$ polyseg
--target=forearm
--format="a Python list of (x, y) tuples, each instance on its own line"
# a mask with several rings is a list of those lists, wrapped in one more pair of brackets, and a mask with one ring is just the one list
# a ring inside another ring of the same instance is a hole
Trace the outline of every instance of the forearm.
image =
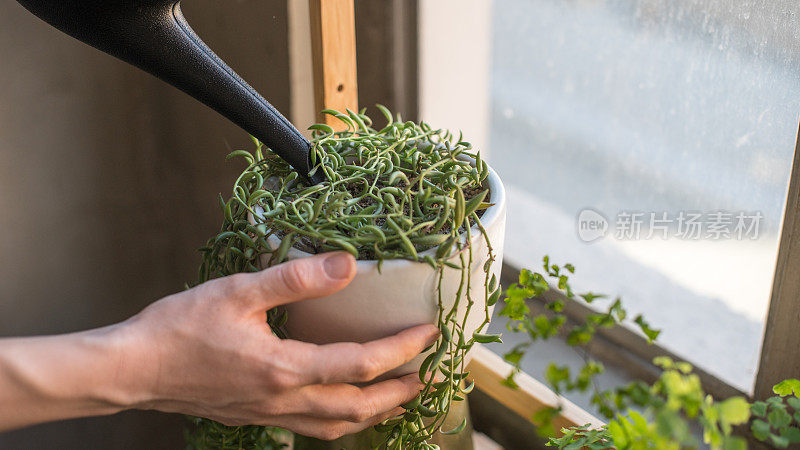
[(439, 332), (435, 325), (420, 325), (372, 342), (317, 345), (275, 337), (264, 324), (265, 312), (282, 304), (330, 295), (347, 285), (356, 273), (356, 259), (343, 251), (291, 261), (257, 273), (223, 277), (157, 301), (129, 320), (110, 327), (60, 336), (0, 339), (0, 431), (55, 420), (113, 413), (126, 409), (148, 409), (206, 417), (227, 425), (262, 425), (282, 427), (309, 436), (329, 439), (358, 432), (405, 411), (399, 406), (413, 400), (425, 386), (416, 373), (404, 377), (370, 383), (383, 373), (409, 362), (437, 339)]
[(84, 332), (54, 336), (0, 339), (0, 431), (7, 430), (43, 422), (63, 419), (114, 413), (130, 407), (135, 401), (128, 388), (131, 383), (122, 376), (127, 373), (122, 341), (115, 327), (108, 327)]

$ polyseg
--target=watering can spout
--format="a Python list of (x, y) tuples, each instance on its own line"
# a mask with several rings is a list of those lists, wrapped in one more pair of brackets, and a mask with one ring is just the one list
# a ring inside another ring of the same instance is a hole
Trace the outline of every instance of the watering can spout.
[(17, 0), (27, 9), (46, 22), (73, 37), (142, 69), (176, 87), (215, 110), (258, 139), (286, 161), (312, 184), (324, 181), (321, 169), (310, 175), (310, 157), (311, 145), (294, 126), (223, 61), (194, 33), (182, 14), (179, 0), (120, 0), (98, 1), (74, 0)]

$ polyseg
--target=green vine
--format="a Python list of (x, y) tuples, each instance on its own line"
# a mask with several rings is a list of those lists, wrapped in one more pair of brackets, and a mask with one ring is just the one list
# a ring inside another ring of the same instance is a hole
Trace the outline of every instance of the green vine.
[[(750, 404), (744, 397), (734, 396), (719, 402), (703, 391), (699, 377), (692, 373), (692, 366), (685, 362), (676, 362), (666, 357), (658, 357), (652, 362), (662, 370), (660, 377), (651, 385), (638, 380), (609, 390), (600, 389), (594, 378), (604, 371), (602, 363), (590, 358), (586, 349), (598, 329), (620, 326), (628, 315), (618, 297), (604, 311), (588, 315), (583, 323), (567, 326), (567, 318), (563, 311), (567, 298), (589, 304), (606, 296), (592, 293), (575, 294), (568, 281), (576, 269), (569, 263), (562, 267), (550, 263), (549, 258), (544, 256), (542, 273), (523, 269), (517, 282), (506, 290), (505, 305), (499, 315), (509, 317), (508, 330), (518, 333), (527, 333), (529, 339), (511, 349), (503, 357), (516, 368), (505, 381), (506, 386), (517, 387), (514, 378), (520, 369), (520, 363), (536, 340), (545, 340), (557, 335), (564, 335), (567, 344), (579, 350), (585, 363), (574, 375), (567, 366), (549, 363), (544, 375), (552, 389), (559, 395), (574, 391), (592, 391), (591, 402), (609, 422), (601, 428), (593, 429), (588, 425), (562, 429), (560, 437), (556, 437), (552, 419), (561, 411), (559, 406), (541, 409), (533, 418), (541, 435), (549, 437), (547, 445), (563, 449), (670, 449), (699, 448), (700, 444), (691, 431), (693, 426), (699, 426), (703, 432), (703, 442), (712, 448), (730, 450), (748, 448), (744, 437), (733, 435), (734, 427), (749, 423), (752, 437), (781, 449), (800, 442), (800, 380), (788, 379), (772, 388), (776, 396)], [(651, 344), (661, 332), (652, 328), (640, 315), (632, 320)], [(533, 315), (527, 301), (534, 298), (543, 300), (547, 313)]]
[[(388, 123), (381, 129), (373, 128), (371, 119), (363, 111), (342, 113), (330, 110), (322, 112), (338, 119), (347, 127), (338, 133), (326, 124), (313, 125), (311, 159), (314, 173), (321, 170), (327, 181), (311, 187), (285, 162), (255, 139), (255, 151), (234, 150), (228, 157), (242, 157), (248, 165), (235, 182), (231, 199), (219, 199), (225, 217), (221, 232), (206, 243), (199, 272), (199, 282), (226, 275), (260, 270), (263, 256), (270, 266), (284, 261), (292, 247), (311, 253), (344, 250), (363, 260), (376, 260), (379, 268), (386, 259), (405, 259), (429, 264), (438, 276), (438, 323), (441, 333), (418, 373), (425, 386), (419, 397), (404, 405), (406, 413), (374, 427), (383, 437), (374, 447), (392, 449), (434, 449), (428, 441), (439, 430), (453, 403), (462, 400), (473, 386), (464, 386), (466, 354), (475, 343), (499, 342), (499, 336), (479, 333), (490, 321), (489, 307), (500, 298), (501, 290), (491, 270), (495, 258), (489, 238), (479, 219), (482, 211), (490, 206), (485, 182), (490, 170), (470, 144), (444, 130), (434, 129), (424, 123), (405, 122), (378, 105)], [(261, 427), (229, 427), (204, 419), (197, 419), (189, 441), (198, 448), (278, 448), (279, 442)], [(488, 247), (488, 260), (483, 266), (483, 322), (473, 334), (466, 330), (467, 318), (475, 302), (471, 267), (478, 256), (473, 254), (473, 234), (476, 230)], [(450, 308), (442, 297), (442, 280), (449, 269), (461, 274), (458, 289)], [(286, 311), (278, 308), (267, 312), (267, 321), (275, 335), (286, 337), (282, 327), (287, 319)], [(466, 420), (443, 434), (456, 434), (466, 426)], [(467, 310), (460, 321), (457, 312), (460, 304)]]

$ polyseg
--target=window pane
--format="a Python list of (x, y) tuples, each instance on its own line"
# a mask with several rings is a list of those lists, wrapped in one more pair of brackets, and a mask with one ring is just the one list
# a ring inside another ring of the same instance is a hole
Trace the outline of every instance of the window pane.
[[(622, 296), (632, 313), (642, 313), (655, 326), (663, 329), (661, 344), (742, 390), (751, 391), (758, 359), (800, 109), (800, 5), (790, 0), (757, 1), (697, 0), (685, 2), (646, 0), (567, 1), (563, 0), (500, 0), (493, 2), (490, 98), (490, 160), (508, 185), (510, 202), (506, 260), (521, 266), (537, 266), (543, 255), (576, 265), (575, 286)], [(606, 221), (605, 234), (591, 228)]]

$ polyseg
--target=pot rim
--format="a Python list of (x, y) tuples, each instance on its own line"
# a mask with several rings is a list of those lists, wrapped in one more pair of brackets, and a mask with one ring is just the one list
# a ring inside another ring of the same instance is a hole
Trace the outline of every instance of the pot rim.
[[(499, 176), (493, 168), (487, 164), (488, 174), (486, 180), (488, 184), (491, 206), (485, 210), (484, 214), (480, 217), (480, 221), (484, 228), (488, 229), (491, 225), (502, 217), (506, 202), (506, 194), (504, 186)], [(405, 259), (385, 259), (382, 264), (385, 269), (391, 266), (398, 267), (405, 264), (425, 264), (427, 263)], [(287, 260), (291, 260), (306, 257), (313, 256), (313, 254), (291, 247), (287, 254)], [(377, 266), (378, 260), (357, 260), (357, 269), (365, 269)], [(471, 232), (474, 240), (480, 237), (480, 228), (476, 225), (472, 227)], [(419, 253), (419, 256), (431, 255), (435, 254), (436, 247), (431, 248)], [(269, 243), (276, 246), (280, 244), (280, 240), (274, 235), (268, 238)], [(251, 213), (248, 213), (248, 220), (255, 225), (255, 219)], [(256, 205), (255, 210), (258, 214), (263, 214), (263, 208)], [(460, 236), (464, 237), (464, 233)]]

